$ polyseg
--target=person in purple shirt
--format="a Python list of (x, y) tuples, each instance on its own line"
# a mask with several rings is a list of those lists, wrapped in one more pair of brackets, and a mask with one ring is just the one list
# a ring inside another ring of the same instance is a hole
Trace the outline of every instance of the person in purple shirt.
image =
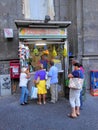
[[(34, 83), (35, 83), (38, 89), (38, 100), (37, 104), (41, 105), (42, 104), (41, 97), (43, 98), (43, 104), (46, 104), (46, 92), (47, 94), (46, 86), (46, 82), (45, 78), (46, 76), (46, 72), (43, 68), (43, 64), (40, 64), (40, 70), (36, 71), (34, 79)], [(39, 83), (36, 83), (38, 76), (40, 79)]]

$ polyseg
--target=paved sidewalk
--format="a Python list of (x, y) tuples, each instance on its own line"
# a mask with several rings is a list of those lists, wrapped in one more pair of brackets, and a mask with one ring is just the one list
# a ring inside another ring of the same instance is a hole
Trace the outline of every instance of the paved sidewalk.
[(30, 104), (26, 106), (21, 106), (19, 103), (19, 95), (14, 95), (6, 97), (0, 97), (0, 130), (98, 130), (98, 97), (94, 97), (87, 93), (86, 99), (83, 110), (81, 110), (81, 116), (75, 119), (68, 118), (67, 115), (70, 111), (70, 107), (69, 102), (68, 100), (64, 98), (60, 98), (57, 104), (51, 104), (47, 103), (46, 105), (37, 105), (35, 100), (31, 101), (30, 100)]

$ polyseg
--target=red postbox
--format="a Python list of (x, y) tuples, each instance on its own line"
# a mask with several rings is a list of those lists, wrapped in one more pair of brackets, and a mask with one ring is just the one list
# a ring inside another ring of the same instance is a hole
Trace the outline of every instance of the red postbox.
[(10, 63), (10, 73), (11, 79), (18, 79), (20, 75), (20, 65), (19, 60), (11, 60)]

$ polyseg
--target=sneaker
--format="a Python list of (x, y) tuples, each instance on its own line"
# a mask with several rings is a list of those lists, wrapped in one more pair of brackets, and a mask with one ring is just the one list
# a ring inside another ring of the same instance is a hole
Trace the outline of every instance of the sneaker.
[(26, 105), (23, 103), (19, 104), (22, 105)]
[(24, 102), (25, 105), (30, 104), (28, 102)]

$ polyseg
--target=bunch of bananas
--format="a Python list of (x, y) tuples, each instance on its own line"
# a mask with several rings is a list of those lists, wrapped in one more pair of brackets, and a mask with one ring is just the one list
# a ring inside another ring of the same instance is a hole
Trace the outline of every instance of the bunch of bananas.
[(53, 52), (52, 53), (53, 57), (56, 57), (57, 55), (57, 53), (55, 49), (55, 46), (53, 46)]
[(67, 55), (67, 51), (65, 47), (64, 48), (62, 52), (62, 54), (65, 58)]

